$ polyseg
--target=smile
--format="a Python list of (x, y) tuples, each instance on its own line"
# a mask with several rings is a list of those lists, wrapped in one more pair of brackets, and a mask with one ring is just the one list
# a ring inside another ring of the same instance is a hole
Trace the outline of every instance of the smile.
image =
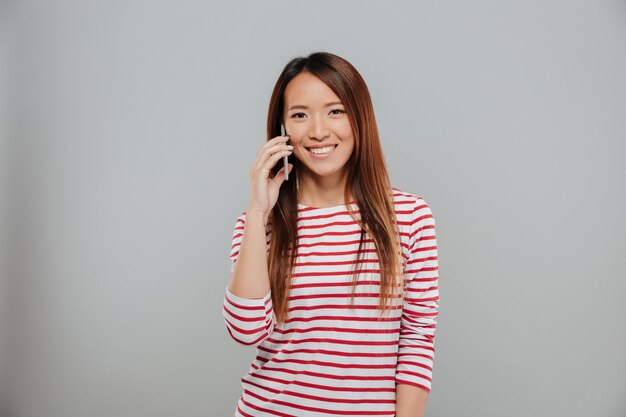
[(334, 151), (334, 149), (338, 146), (336, 145), (329, 145), (329, 146), (321, 148), (306, 148), (311, 155), (315, 158), (326, 158), (330, 156)]

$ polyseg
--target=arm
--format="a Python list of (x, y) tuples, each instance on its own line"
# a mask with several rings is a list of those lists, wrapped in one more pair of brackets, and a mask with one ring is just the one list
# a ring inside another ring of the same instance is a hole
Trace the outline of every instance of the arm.
[(431, 209), (421, 197), (417, 197), (413, 213), (410, 216), (411, 220), (408, 252), (409, 254), (405, 267), (405, 288), (396, 373), (396, 417), (422, 417), (431, 387), (434, 354), (434, 339), (439, 303), (438, 278), (438, 260), (434, 218)]
[(229, 334), (234, 341), (245, 346), (257, 346), (265, 340), (273, 330), (274, 324), (270, 285), (267, 264), (267, 233), (262, 214), (244, 212), (237, 220), (234, 228), (231, 249), (231, 280), (225, 291), (223, 306), (223, 317)]

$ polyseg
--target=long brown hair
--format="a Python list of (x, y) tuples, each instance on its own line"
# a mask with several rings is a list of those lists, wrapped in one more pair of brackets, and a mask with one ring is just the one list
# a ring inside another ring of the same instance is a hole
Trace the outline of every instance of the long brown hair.
[[(356, 266), (362, 258), (362, 247), (367, 233), (374, 241), (379, 262), (380, 278), (379, 310), (386, 311), (391, 299), (396, 297), (394, 289), (403, 288), (398, 282), (402, 269), (400, 238), (393, 201), (393, 193), (384, 159), (369, 91), (361, 75), (348, 61), (332, 53), (318, 51), (307, 56), (294, 58), (287, 63), (277, 80), (270, 99), (267, 123), (267, 140), (280, 135), (280, 125), (283, 121), (284, 107), (284, 93), (289, 81), (302, 72), (308, 72), (321, 80), (343, 101), (355, 140), (354, 152), (346, 163), (348, 172), (343, 198), (347, 203), (352, 193), (360, 212), (360, 221), (348, 203), (348, 212), (361, 229)], [(297, 230), (296, 225), (298, 216), (297, 183), (292, 177), (297, 178), (301, 162), (292, 153), (288, 161), (293, 164), (289, 181), (283, 182), (277, 202), (270, 213), (271, 223), (271, 237), (268, 267), (273, 308), (278, 322), (284, 323), (288, 315), (287, 308), (293, 269), (297, 253)], [(354, 269), (351, 302), (354, 302), (355, 289), (359, 271)], [(278, 163), (272, 170), (272, 178), (276, 175), (282, 164)]]

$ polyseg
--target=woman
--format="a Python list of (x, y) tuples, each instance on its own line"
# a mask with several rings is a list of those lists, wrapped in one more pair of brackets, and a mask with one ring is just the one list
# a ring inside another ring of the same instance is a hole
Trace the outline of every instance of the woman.
[[(234, 416), (328, 416), (333, 415), (421, 417), (431, 386), (436, 320), (438, 316), (438, 268), (435, 223), (431, 210), (422, 197), (390, 186), (369, 92), (360, 74), (349, 62), (334, 54), (318, 52), (291, 60), (280, 74), (270, 101), (266, 141), (249, 171), (251, 186), (248, 208), (236, 219), (231, 250), (232, 275), (225, 292), (223, 314), (227, 330), (235, 342), (258, 349), (248, 372), (241, 379), (243, 389)], [(286, 182), (282, 159), (288, 157), (289, 178)], [(282, 123), (288, 135), (279, 136)]]

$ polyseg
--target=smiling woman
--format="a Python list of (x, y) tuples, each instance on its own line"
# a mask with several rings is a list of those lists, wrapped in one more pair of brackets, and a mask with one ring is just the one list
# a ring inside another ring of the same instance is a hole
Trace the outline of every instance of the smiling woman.
[[(235, 221), (230, 255), (232, 276), (224, 295), (223, 316), (229, 336), (239, 344), (256, 347), (257, 354), (246, 374), (241, 379), (243, 389), (234, 416), (308, 416), (351, 415), (421, 417), (431, 385), (434, 354), (434, 336), (439, 305), (437, 248), (434, 216), (422, 196), (395, 188), (389, 182), (369, 92), (357, 70), (344, 59), (331, 53), (319, 52), (290, 61), (279, 76), (270, 101), (266, 141), (249, 171), (252, 184), (248, 208)], [(287, 155), (295, 181), (285, 181), (280, 160)], [(288, 136), (277, 136), (282, 124)]]
[[(295, 168), (301, 200), (309, 201), (314, 205), (340, 203), (345, 186), (348, 172), (347, 162), (351, 157), (355, 142), (350, 119), (345, 110), (342, 102), (335, 92), (319, 78), (307, 71), (302, 71), (289, 82), (285, 89), (283, 106), (286, 110), (283, 115), (284, 123), (294, 149), (294, 158), (302, 162)], [(319, 197), (323, 201), (316, 201)]]

